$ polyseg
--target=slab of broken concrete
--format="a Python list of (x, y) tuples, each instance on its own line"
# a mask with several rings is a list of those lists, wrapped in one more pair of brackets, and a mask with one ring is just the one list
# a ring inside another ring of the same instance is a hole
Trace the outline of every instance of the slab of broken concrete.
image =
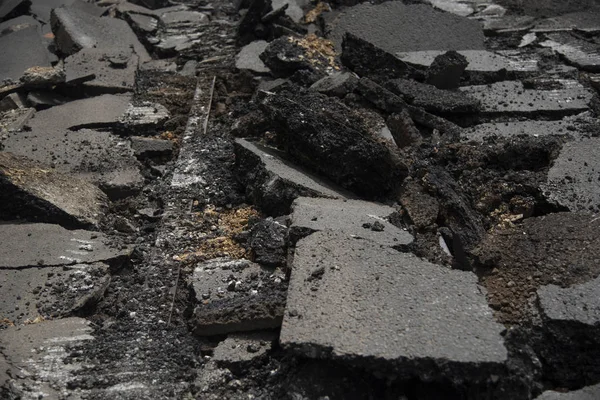
[(584, 71), (593, 72), (600, 72), (600, 51), (598, 45), (581, 39), (567, 33), (548, 34), (546, 41), (540, 43), (541, 46), (549, 48), (553, 50), (563, 58), (568, 64), (573, 65)]
[(357, 200), (347, 200), (299, 197), (292, 205), (292, 222), (290, 235), (296, 240), (318, 231), (331, 230), (341, 232), (353, 238), (370, 240), (383, 246), (393, 247), (409, 245), (413, 240), (413, 236), (405, 230), (397, 227), (389, 222), (389, 218), (398, 211), (393, 208), (381, 204)]
[(368, 240), (353, 238), (342, 232), (321, 231), (297, 242), (280, 341), (283, 347), (308, 357), (329, 358), (372, 368), (382, 373), (406, 377), (416, 376), (430, 380), (445, 379), (461, 382), (486, 382), (491, 374), (501, 373), (508, 356), (501, 334), (504, 328), (494, 320), (476, 276), (472, 273), (448, 269)]
[(294, 199), (300, 196), (317, 197), (342, 198), (353, 197), (348, 192), (323, 179), (319, 178), (285, 159), (284, 154), (274, 149), (266, 147), (238, 138), (235, 142), (236, 166), (239, 179), (246, 185), (246, 197), (267, 213), (274, 216), (287, 214)]
[(105, 194), (95, 186), (88, 182), (73, 176), (57, 172), (48, 166), (3, 151), (0, 155), (0, 201), (3, 205), (0, 216), (5, 219), (17, 217), (33, 221), (57, 223), (67, 227), (90, 228), (98, 228), (100, 221), (108, 207), (108, 200)]
[(194, 333), (200, 336), (207, 336), (220, 335), (232, 332), (252, 331), (278, 328), (281, 324), (285, 303), (285, 283), (282, 278), (283, 274), (278, 276), (269, 270), (247, 260), (236, 260), (223, 258), (208, 261), (197, 266), (190, 280), (190, 285), (195, 294), (196, 304), (191, 321)]
[[(3, 50), (3, 61), (0, 65), (0, 81), (7, 80), (18, 81), (26, 70), (32, 67), (51, 67), (47, 52), (43, 45), (41, 40), (38, 26), (34, 25), (30, 25), (22, 29), (0, 36), (0, 46)], [(27, 52), (22, 50), (27, 48)]]

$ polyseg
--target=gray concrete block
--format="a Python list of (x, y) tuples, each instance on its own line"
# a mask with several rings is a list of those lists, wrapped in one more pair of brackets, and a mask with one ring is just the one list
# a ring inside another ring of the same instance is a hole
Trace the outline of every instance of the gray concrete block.
[(238, 367), (246, 365), (255, 360), (265, 356), (272, 349), (272, 344), (277, 338), (277, 333), (270, 331), (258, 332), (231, 334), (215, 348), (212, 359), (219, 365), (227, 367)]
[[(0, 81), (7, 79), (18, 81), (26, 69), (33, 67), (50, 67), (50, 63), (47, 52), (43, 45), (41, 40), (38, 26), (34, 25), (30, 25), (24, 28), (5, 35), (0, 36), (0, 47), (2, 50), (2, 61), (0, 64)], [(27, 48), (27, 51), (22, 50)]]
[(67, 230), (58, 225), (38, 223), (30, 223), (16, 224), (6, 223), (0, 225), (0, 241), (3, 245), (0, 249), (0, 269), (20, 269), (45, 266), (65, 266), (83, 263), (87, 264), (101, 262), (108, 264), (115, 268), (121, 265), (128, 259), (131, 249), (127, 248), (121, 249), (110, 247), (108, 239), (102, 233), (82, 230)]
[(270, 72), (270, 70), (258, 56), (264, 51), (268, 44), (268, 42), (260, 40), (252, 42), (242, 48), (236, 57), (236, 60), (235, 64), (236, 68), (243, 70), (249, 70), (261, 74), (266, 74)]
[(505, 81), (492, 84), (462, 87), (463, 92), (481, 102), (481, 112), (490, 116), (497, 116), (505, 114), (530, 116), (542, 113), (558, 116), (575, 114), (588, 110), (592, 95), (585, 87), (575, 80), (555, 80), (554, 82), (562, 88), (545, 90), (525, 89), (522, 83), (517, 81)]
[(324, 231), (315, 233), (297, 243), (292, 269), (285, 315), (280, 338), (282, 346), (309, 357), (330, 358), (366, 366), (394, 376), (418, 376), (430, 379), (457, 379), (461, 381), (485, 381), (492, 374), (501, 370), (507, 357), (501, 333), (504, 328), (495, 321), (486, 301), (484, 291), (477, 285), (477, 277), (472, 273), (449, 269), (429, 263), (410, 254), (398, 252), (369, 240), (352, 238), (340, 232)]
[(589, 211), (596, 212), (600, 211), (600, 153), (598, 149), (600, 145), (600, 139), (595, 138), (565, 143), (558, 157), (553, 163), (548, 173), (547, 182), (542, 187), (544, 194), (549, 200), (567, 208), (572, 211)]
[(5, 219), (17, 216), (28, 220), (55, 223), (68, 227), (88, 227), (97, 228), (108, 206), (108, 200), (105, 194), (95, 186), (88, 182), (73, 176), (57, 172), (48, 166), (35, 162), (23, 157), (19, 157), (7, 152), (1, 152), (0, 157), (0, 201), (3, 205), (0, 215)]
[(598, 45), (587, 41), (582, 40), (566, 33), (551, 34), (546, 37), (549, 39), (539, 44), (544, 47), (550, 48), (566, 60), (568, 64), (573, 65), (582, 70), (592, 72), (600, 72), (600, 51)]
[(396, 212), (395, 208), (376, 203), (357, 200), (346, 200), (299, 197), (292, 205), (292, 221), (291, 230), (296, 233), (296, 237), (305, 236), (316, 231), (330, 230), (343, 233), (350, 237), (368, 239), (380, 245), (392, 247), (410, 244), (413, 240), (413, 236), (406, 231), (393, 225), (389, 222), (388, 217)]
[(554, 285), (549, 285), (541, 287), (537, 292), (541, 311), (544, 317), (554, 321), (569, 321), (594, 326), (600, 325), (600, 277), (582, 284), (564, 288)]

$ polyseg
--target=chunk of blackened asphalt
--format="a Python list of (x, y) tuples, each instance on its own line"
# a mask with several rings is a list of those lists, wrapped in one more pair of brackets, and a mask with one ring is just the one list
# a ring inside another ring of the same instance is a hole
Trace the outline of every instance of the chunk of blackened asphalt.
[(356, 73), (360, 76), (365, 76), (378, 82), (382, 82), (391, 79), (404, 77), (408, 75), (408, 66), (401, 60), (371, 43), (356, 36), (350, 33), (346, 33), (343, 38), (341, 60), (344, 65)]
[(409, 245), (413, 240), (413, 236), (406, 231), (390, 223), (387, 218), (396, 212), (394, 208), (377, 203), (358, 200), (348, 200), (300, 197), (293, 202), (292, 222), (290, 234), (294, 241), (317, 231), (333, 230), (348, 234), (346, 236), (371, 240), (383, 246), (391, 247)]
[(326, 95), (342, 98), (347, 94), (353, 91), (359, 79), (351, 72), (345, 72), (337, 71), (323, 78), (313, 84), (310, 89)]
[(424, 229), (435, 224), (439, 215), (440, 207), (438, 200), (425, 191), (421, 184), (411, 178), (405, 180), (399, 199), (400, 203), (408, 215), (413, 224), (419, 229)]
[(57, 223), (70, 228), (98, 228), (100, 220), (108, 206), (108, 200), (105, 194), (95, 186), (88, 182), (73, 176), (56, 172), (50, 167), (4, 151), (0, 156), (0, 201), (3, 205), (0, 211), (0, 218), (9, 219), (17, 216), (30, 221)]
[(426, 82), (440, 89), (455, 89), (459, 87), (461, 77), (463, 74), (468, 64), (466, 57), (455, 51), (449, 51), (436, 57), (426, 73)]
[(339, 52), (341, 48), (344, 34), (350, 33), (391, 54), (399, 52), (427, 50), (446, 50), (485, 49), (483, 31), (480, 22), (435, 10), (431, 6), (423, 4), (413, 5), (406, 5), (400, 1), (389, 1), (377, 5), (365, 3), (350, 7), (343, 11), (325, 27), (331, 34), (331, 38)]
[(168, 157), (172, 155), (174, 146), (172, 141), (160, 139), (134, 136), (135, 137), (131, 137), (131, 146), (136, 157), (144, 159), (144, 158), (157, 157)]
[(51, 24), (57, 46), (62, 53), (70, 55), (84, 48), (110, 48), (114, 50), (122, 49), (126, 50), (132, 47), (142, 63), (151, 59), (148, 53), (128, 24), (123, 20), (107, 17), (97, 17), (73, 7), (66, 7), (53, 9), (51, 15)]
[(276, 216), (288, 214), (293, 200), (299, 196), (340, 198), (346, 198), (351, 196), (342, 189), (338, 188), (333, 184), (308, 172), (285, 159), (281, 152), (241, 139), (236, 139), (234, 148), (236, 156), (236, 173), (239, 180), (244, 185), (247, 199), (269, 215)]
[(385, 87), (389, 90), (403, 97), (406, 102), (430, 112), (438, 114), (451, 114), (458, 113), (462, 114), (479, 112), (479, 101), (459, 91), (443, 90), (431, 85), (412, 80), (400, 79), (396, 79), (386, 83)]
[(272, 11), (273, 9), (269, 0), (252, 0), (246, 12), (242, 18), (238, 26), (238, 39), (241, 44), (246, 44), (258, 39), (267, 39), (270, 28), (262, 23), (262, 17)]
[(269, 217), (254, 225), (250, 231), (250, 235), (248, 240), (248, 244), (252, 250), (255, 256), (254, 260), (258, 263), (270, 267), (280, 267), (285, 266), (287, 257), (287, 246), (288, 228), (282, 218), (274, 219)]
[(293, 263), (285, 314), (280, 339), (281, 346), (308, 357), (333, 359), (355, 364), (398, 377), (417, 376), (430, 379), (447, 379), (468, 383), (488, 381), (490, 374), (502, 373), (508, 355), (501, 334), (505, 327), (496, 322), (486, 301), (485, 293), (477, 283), (477, 277), (472, 273), (448, 269), (428, 262), (408, 253), (401, 253), (369, 240), (353, 238), (342, 232), (321, 231), (297, 242)]
[(417, 145), (423, 140), (420, 132), (416, 127), (409, 113), (406, 109), (404, 109), (398, 113), (394, 113), (389, 116), (386, 123), (393, 138), (398, 147), (402, 148), (413, 145)]
[(337, 99), (313, 92), (300, 93), (285, 90), (277, 94), (265, 93), (261, 106), (277, 127), (288, 152), (295, 160), (361, 196), (373, 198), (384, 195), (400, 184), (407, 173), (407, 169), (396, 149), (360, 128), (361, 124), (357, 116), (353, 115), (347, 107)]
[(283, 36), (269, 43), (259, 57), (275, 76), (280, 77), (288, 77), (300, 70), (305, 70), (314, 71), (315, 69), (311, 63), (305, 49), (289, 37)]
[(194, 333), (200, 336), (220, 335), (232, 332), (240, 332), (278, 328), (282, 321), (285, 304), (286, 285), (281, 278), (274, 275), (272, 270), (265, 269), (258, 265), (247, 260), (233, 260), (225, 258), (218, 258), (199, 264), (190, 279), (190, 285), (196, 297), (196, 304), (191, 321)]

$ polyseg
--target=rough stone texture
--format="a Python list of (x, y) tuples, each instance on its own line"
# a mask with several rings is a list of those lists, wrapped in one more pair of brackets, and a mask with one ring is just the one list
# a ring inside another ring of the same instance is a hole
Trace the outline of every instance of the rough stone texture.
[(284, 143), (288, 153), (301, 163), (326, 176), (338, 184), (362, 196), (373, 198), (388, 193), (402, 180), (406, 173), (406, 167), (393, 149), (362, 128), (362, 119), (352, 114), (350, 109), (336, 99), (312, 92), (302, 93), (283, 91), (277, 94), (267, 94), (261, 104), (264, 111), (271, 119)]
[(402, 192), (399, 198), (400, 203), (406, 211), (410, 219), (418, 229), (423, 229), (432, 226), (436, 223), (440, 210), (440, 206), (437, 199), (426, 192), (420, 184), (411, 179), (406, 179)]
[(547, 391), (542, 393), (536, 400), (595, 400), (600, 398), (600, 384), (596, 384), (598, 385), (589, 386), (582, 389), (564, 393), (564, 392)]
[(600, 222), (594, 214), (561, 212), (539, 217), (526, 218), (517, 226), (495, 229), (487, 234), (474, 253), (479, 259), (478, 271), (482, 276), (482, 284), (488, 289), (490, 305), (498, 312), (498, 316), (503, 322), (512, 324), (529, 320), (532, 316), (531, 301), (539, 287), (550, 284), (557, 284), (564, 286), (585, 282), (600, 275), (600, 265), (596, 262), (600, 255), (600, 239), (597, 234)]
[(558, 157), (554, 162), (548, 173), (548, 180), (542, 187), (543, 192), (549, 200), (567, 208), (572, 211), (589, 211), (596, 212), (600, 211), (600, 154), (598, 150), (600, 139), (593, 138), (570, 142), (564, 145)]
[(110, 248), (108, 240), (102, 233), (80, 230), (67, 230), (57, 225), (38, 223), (29, 223), (17, 224), (5, 223), (0, 225), (0, 241), (3, 245), (0, 249), (0, 269), (19, 269), (46, 266), (59, 266), (86, 263), (105, 262), (115, 269), (128, 259), (131, 249)]
[(331, 38), (336, 46), (337, 51), (341, 49), (343, 35), (348, 32), (371, 43), (384, 51), (391, 53), (428, 50), (447, 50), (484, 49), (484, 38), (482, 29), (478, 22), (434, 10), (429, 5), (405, 5), (399, 1), (390, 1), (378, 5), (362, 4), (349, 8), (342, 12), (338, 16), (327, 28), (331, 33)]
[(563, 33), (547, 35), (548, 39), (539, 45), (550, 48), (564, 58), (568, 63), (577, 67), (582, 70), (592, 72), (600, 72), (600, 52), (598, 45), (577, 38), (571, 35)]
[(461, 77), (469, 63), (464, 55), (452, 50), (436, 56), (427, 71), (426, 78), (426, 82), (440, 89), (455, 89), (459, 87)]
[(562, 87), (558, 89), (543, 90), (525, 89), (520, 81), (507, 81), (486, 85), (470, 86), (461, 88), (465, 93), (481, 102), (481, 112), (492, 116), (505, 114), (522, 115), (533, 115), (541, 113), (550, 113), (555, 116), (572, 114), (587, 111), (593, 94), (576, 81), (566, 80), (558, 80), (557, 83)]
[(142, 104), (135, 105), (129, 104), (125, 112), (120, 119), (120, 123), (129, 133), (133, 132), (142, 135), (147, 135), (156, 134), (163, 127), (165, 122), (170, 118), (170, 114), (166, 107), (158, 103), (143, 102)]
[(285, 300), (285, 284), (280, 277), (254, 263), (247, 260), (235, 260), (220, 258), (203, 263), (196, 267), (190, 282), (195, 294), (197, 304), (194, 310), (192, 321), (194, 333), (200, 336), (220, 335), (231, 332), (248, 331), (276, 328), (280, 326), (283, 315)]
[(357, 200), (324, 199), (300, 197), (293, 202), (292, 209), (293, 209), (291, 230), (295, 240), (317, 231), (336, 231), (357, 239), (366, 239), (383, 246), (393, 247), (410, 244), (413, 240), (412, 235), (402, 229), (397, 227), (389, 222), (389, 217), (397, 211), (391, 207), (376, 203)]
[[(24, 127), (35, 114), (35, 108), (26, 108), (24, 109), (18, 109), (10, 110), (0, 114), (0, 133), (4, 134), (18, 131), (24, 128)], [(2, 144), (2, 137), (0, 137), (0, 144)]]
[(0, 155), (0, 203), (4, 205), (0, 211), (0, 217), (6, 219), (17, 217), (44, 222), (56, 223), (69, 227), (98, 227), (100, 220), (108, 206), (108, 200), (105, 194), (95, 186), (84, 180), (68, 175), (56, 172), (51, 167), (3, 151)]
[(552, 135), (565, 135), (577, 133), (578, 125), (575, 121), (566, 120), (554, 121), (542, 121), (528, 120), (526, 121), (511, 122), (489, 123), (481, 124), (465, 129), (462, 133), (462, 137), (469, 140), (483, 141), (487, 138), (497, 137), (502, 138), (508, 138), (523, 135), (539, 136)]
[(562, 15), (537, 21), (532, 31), (537, 32), (550, 32), (575, 30), (580, 32), (591, 33), (596, 33), (600, 31), (600, 10), (597, 8), (593, 10), (566, 13)]
[(284, 221), (285, 217), (274, 219), (269, 217), (254, 225), (250, 231), (248, 242), (249, 247), (252, 249), (254, 256), (254, 261), (263, 265), (271, 267), (279, 267), (285, 266), (287, 259), (287, 250), (288, 228)]
[(403, 96), (404, 100), (408, 103), (426, 110), (433, 113), (449, 114), (456, 113), (476, 113), (479, 108), (479, 102), (460, 91), (441, 90), (432, 85), (410, 80), (399, 79), (389, 81), (386, 85), (386, 88), (395, 93)]
[[(117, 50), (93, 48), (85, 48), (65, 59), (66, 84), (84, 81), (83, 86), (87, 88), (94, 89), (94, 93), (116, 93), (133, 90), (135, 79), (135, 75), (138, 68), (139, 60), (138, 56), (130, 50)], [(88, 78), (91, 74), (95, 75), (93, 79)]]
[(22, 108), (26, 108), (26, 100), (23, 94), (17, 93), (12, 93), (0, 100), (0, 112)]
[(420, 131), (416, 127), (408, 111), (405, 109), (398, 113), (394, 113), (388, 117), (386, 122), (389, 129), (390, 133), (398, 147), (403, 148), (408, 146), (417, 145), (421, 142), (422, 138)]
[(42, 87), (51, 87), (55, 85), (64, 83), (65, 77), (64, 69), (62, 63), (60, 63), (53, 67), (41, 67), (39, 66), (31, 67), (24, 71), (23, 75), (21, 76), (20, 80), (25, 86)]
[[(507, 57), (503, 55), (483, 50), (461, 50), (457, 52), (466, 58), (468, 64), (463, 72), (467, 78), (479, 80), (483, 79), (488, 80), (496, 80), (511, 76), (520, 78), (530, 76), (538, 72), (537, 60), (529, 60), (523, 61)], [(435, 51), (423, 51), (401, 52), (395, 54), (399, 59), (414, 67), (421, 68), (431, 68), (434, 64), (435, 59), (445, 53), (441, 50)]]
[(57, 8), (52, 11), (51, 20), (52, 29), (58, 47), (63, 54), (71, 55), (84, 48), (109, 48), (115, 51), (127, 51), (132, 47), (142, 63), (151, 59), (144, 47), (126, 22), (118, 19), (106, 17), (97, 17), (73, 7), (67, 8)]
[(215, 348), (212, 359), (219, 365), (232, 368), (233, 367), (239, 368), (249, 364), (254, 361), (266, 355), (272, 349), (272, 344), (277, 338), (276, 332), (268, 331), (259, 332), (231, 334)]
[(541, 311), (544, 317), (556, 321), (571, 321), (586, 325), (600, 325), (600, 277), (582, 284), (564, 288), (554, 285), (549, 285), (541, 287), (537, 292)]
[(353, 73), (337, 71), (323, 78), (311, 85), (310, 89), (329, 96), (334, 96), (342, 98), (347, 94), (353, 91), (358, 81), (357, 77)]
[(5, 382), (0, 381), (0, 387), (8, 387), (16, 398), (28, 398), (33, 393), (43, 398), (58, 399), (66, 392), (70, 382), (74, 380), (74, 373), (83, 369), (82, 365), (70, 358), (70, 347), (76, 346), (86, 341), (93, 340), (92, 330), (87, 320), (80, 318), (67, 318), (42, 322), (23, 326), (13, 327), (0, 331), (0, 367), (4, 362), (4, 367), (8, 368), (8, 373), (5, 377)]
[(283, 346), (310, 357), (326, 357), (368, 366), (397, 377), (415, 376), (430, 379), (448, 379), (458, 381), (485, 381), (492, 374), (501, 370), (507, 356), (500, 333), (504, 328), (495, 322), (474, 274), (443, 268), (406, 253), (401, 253), (370, 241), (351, 238), (342, 233), (326, 231), (315, 233), (299, 242), (296, 247), (285, 315), (280, 340)]
[(235, 64), (236, 68), (243, 70), (250, 70), (256, 73), (263, 74), (269, 73), (271, 71), (260, 58), (259, 55), (264, 51), (268, 44), (268, 42), (260, 40), (262, 41), (255, 41), (243, 47), (236, 57), (236, 62)]
[(100, 300), (109, 283), (108, 266), (100, 263), (92, 264), (79, 264), (67, 266), (49, 267), (42, 266), (16, 270), (12, 269), (0, 269), (0, 288), (3, 294), (0, 300), (0, 315), (16, 323), (21, 323), (41, 316), (45, 318), (69, 315), (95, 303)]
[[(7, 34), (0, 36), (0, 47), (2, 50), (2, 61), (0, 64), (0, 81), (7, 79), (18, 81), (19, 79), (28, 68), (37, 66), (42, 67), (50, 67), (50, 61), (41, 41), (38, 26), (32, 25), (23, 29)], [(27, 52), (22, 50), (27, 48)]]
[(164, 156), (168, 157), (172, 155), (174, 146), (172, 141), (153, 138), (139, 137), (131, 137), (131, 146), (136, 156), (140, 158), (157, 157)]
[(246, 185), (246, 197), (254, 204), (258, 206), (267, 214), (275, 216), (287, 214), (294, 199), (300, 196), (342, 198), (347, 198), (348, 194), (332, 185), (301, 169), (284, 159), (280, 152), (247, 141), (243, 139), (235, 140), (236, 168), (239, 180)]

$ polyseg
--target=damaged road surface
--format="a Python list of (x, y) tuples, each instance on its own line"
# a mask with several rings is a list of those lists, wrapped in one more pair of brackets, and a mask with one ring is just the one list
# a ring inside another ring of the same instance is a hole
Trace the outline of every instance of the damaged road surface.
[(431, 400), (595, 399), (600, 397), (600, 244), (600, 3), (596, 1), (509, 0), (481, 1), (396, 0), (375, 4), (353, 1), (262, 0), (205, 2), (197, 0), (0, 0), (0, 399), (272, 399), (307, 400), (384, 399)]

